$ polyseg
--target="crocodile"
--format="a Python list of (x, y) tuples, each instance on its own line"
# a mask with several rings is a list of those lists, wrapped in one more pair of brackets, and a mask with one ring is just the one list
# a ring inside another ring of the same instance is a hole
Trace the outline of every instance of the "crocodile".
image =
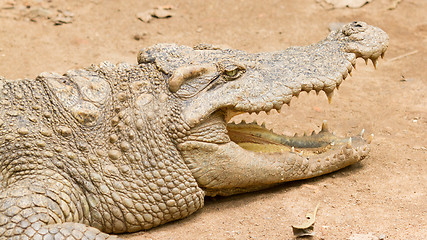
[(371, 59), (374, 65), (387, 49), (389, 38), (383, 30), (362, 22), (352, 22), (330, 32), (325, 39), (315, 44), (267, 53), (252, 53), (206, 44), (191, 47), (172, 44), (159, 44), (143, 49), (138, 53), (137, 64), (103, 62), (83, 69), (71, 70), (62, 74), (43, 72), (34, 79), (9, 80), (0, 77), (0, 239), (118, 239), (116, 234), (146, 230), (174, 220), (182, 219), (203, 207), (205, 196), (229, 195), (264, 189), (284, 182), (314, 177), (340, 169), (364, 159), (369, 152), (371, 136), (339, 137), (329, 131), (325, 121), (320, 131), (309, 136), (288, 136), (277, 134), (255, 123), (232, 123), (231, 119), (238, 114), (278, 111), (303, 91), (324, 91), (329, 99), (355, 66), (356, 58)]

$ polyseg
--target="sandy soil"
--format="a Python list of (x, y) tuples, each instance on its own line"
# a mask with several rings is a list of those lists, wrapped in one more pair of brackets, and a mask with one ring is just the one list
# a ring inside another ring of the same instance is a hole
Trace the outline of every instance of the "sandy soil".
[[(427, 0), (403, 0), (392, 10), (388, 9), (395, 0), (376, 0), (358, 9), (342, 9), (326, 10), (313, 0), (287, 1), (274, 0), (260, 1), (253, 0), (207, 1), (162, 0), (158, 1), (141, 0), (115, 1), (87, 0), (67, 1), (63, 0), (37, 1), (1, 0), (0, 5), (13, 9), (0, 9), (0, 75), (10, 78), (33, 78), (42, 71), (64, 72), (69, 69), (79, 68), (103, 61), (135, 63), (137, 50), (160, 42), (173, 42), (192, 46), (198, 43), (223, 44), (250, 52), (279, 50), (294, 45), (304, 45), (316, 42), (327, 36), (329, 23), (362, 20), (381, 28), (389, 34), (391, 41), (385, 59), (380, 62), (377, 69), (360, 61), (351, 79), (344, 81), (330, 106), (325, 95), (306, 94), (282, 109), (281, 114), (256, 117), (276, 131), (290, 133), (317, 130), (325, 118), (338, 135), (358, 134), (362, 129), (375, 134), (370, 156), (362, 162), (338, 172), (310, 180), (283, 184), (273, 189), (230, 197), (207, 198), (204, 208), (187, 218), (144, 232), (122, 235), (127, 239), (293, 239), (291, 225), (303, 222), (306, 213), (311, 211), (320, 203), (315, 228), (316, 236), (312, 239), (361, 239), (368, 234), (385, 239), (427, 239), (427, 80), (423, 71), (426, 66), (427, 26)], [(162, 5), (172, 5), (173, 17), (165, 19), (154, 19), (148, 23), (138, 20), (136, 14)], [(25, 1), (30, 8), (19, 9)], [(72, 22), (54, 26), (55, 22)], [(40, 11), (41, 6), (49, 11)]]

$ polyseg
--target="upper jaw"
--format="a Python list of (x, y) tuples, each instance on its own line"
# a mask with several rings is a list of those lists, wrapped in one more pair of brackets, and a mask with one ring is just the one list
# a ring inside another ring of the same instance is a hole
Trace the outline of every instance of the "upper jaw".
[(284, 104), (289, 104), (293, 96), (298, 96), (302, 90), (308, 92), (313, 90), (317, 92), (324, 91), (330, 101), (334, 91), (351, 72), (356, 64), (356, 58), (360, 57), (366, 60), (371, 59), (375, 67), (379, 57), (384, 55), (388, 45), (388, 35), (380, 29), (361, 22), (354, 22), (343, 26), (337, 30), (330, 33), (326, 39), (316, 44), (303, 47), (294, 47), (278, 52), (251, 54), (239, 51), (230, 56), (224, 53), (223, 59), (231, 59), (236, 61), (247, 68), (246, 74), (232, 82), (228, 82), (214, 89), (202, 92), (192, 98), (183, 100), (183, 119), (192, 127), (205, 120), (211, 114), (220, 109), (225, 109), (229, 112), (257, 112), (264, 111), (268, 112), (273, 109), (280, 110)]
[(292, 66), (289, 71), (284, 71), (276, 76), (274, 72), (268, 72), (268, 70), (259, 70), (262, 66), (257, 66), (258, 69), (248, 69), (245, 76), (233, 82), (227, 83), (227, 86), (211, 91), (206, 91), (189, 99), (183, 100), (183, 105), (182, 116), (184, 120), (190, 127), (194, 127), (207, 119), (216, 111), (221, 110), (225, 112), (225, 121), (227, 122), (236, 115), (243, 113), (250, 113), (269, 112), (275, 108), (279, 113), (284, 104), (290, 105), (291, 100), (294, 96), (298, 97), (301, 91), (310, 92), (314, 90), (317, 93), (324, 91), (329, 101), (332, 99), (334, 92), (353, 70), (356, 66), (356, 54), (342, 53), (345, 58), (336, 63), (326, 65), (335, 65), (336, 71), (320, 73), (315, 77), (321, 67), (316, 63), (308, 64), (308, 72), (291, 72)]

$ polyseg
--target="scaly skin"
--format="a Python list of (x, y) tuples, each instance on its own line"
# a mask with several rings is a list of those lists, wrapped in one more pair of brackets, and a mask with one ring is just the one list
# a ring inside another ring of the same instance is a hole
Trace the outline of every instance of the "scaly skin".
[(205, 195), (228, 195), (265, 188), (282, 182), (312, 177), (334, 171), (365, 158), (369, 150), (369, 138), (366, 142), (363, 137), (339, 138), (328, 132), (326, 123), (320, 133), (311, 136), (289, 137), (277, 135), (255, 124), (226, 124), (235, 115), (244, 112), (257, 112), (278, 109), (301, 91), (325, 91), (329, 98), (354, 65), (356, 57), (375, 60), (384, 53), (388, 44), (388, 36), (381, 30), (361, 22), (354, 22), (330, 33), (326, 39), (314, 45), (290, 48), (281, 52), (255, 54), (203, 45), (193, 48), (168, 44), (159, 44), (141, 51), (138, 57), (138, 65), (104, 63), (81, 70), (70, 71), (63, 75), (43, 73), (34, 80), (8, 80), (0, 78), (0, 233), (0, 239), (38, 239), (55, 237), (61, 239), (116, 239), (111, 233), (135, 232), (185, 217), (202, 207)]

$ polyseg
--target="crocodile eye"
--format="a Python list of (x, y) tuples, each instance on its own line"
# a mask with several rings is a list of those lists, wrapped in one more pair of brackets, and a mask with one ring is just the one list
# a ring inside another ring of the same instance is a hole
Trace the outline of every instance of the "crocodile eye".
[(224, 74), (228, 77), (234, 78), (235, 77), (239, 74), (239, 70), (238, 69), (234, 69), (232, 70), (225, 70)]
[(224, 62), (218, 65), (219, 70), (222, 72), (223, 77), (227, 80), (233, 80), (238, 78), (245, 72), (245, 68), (243, 66), (229, 62)]

